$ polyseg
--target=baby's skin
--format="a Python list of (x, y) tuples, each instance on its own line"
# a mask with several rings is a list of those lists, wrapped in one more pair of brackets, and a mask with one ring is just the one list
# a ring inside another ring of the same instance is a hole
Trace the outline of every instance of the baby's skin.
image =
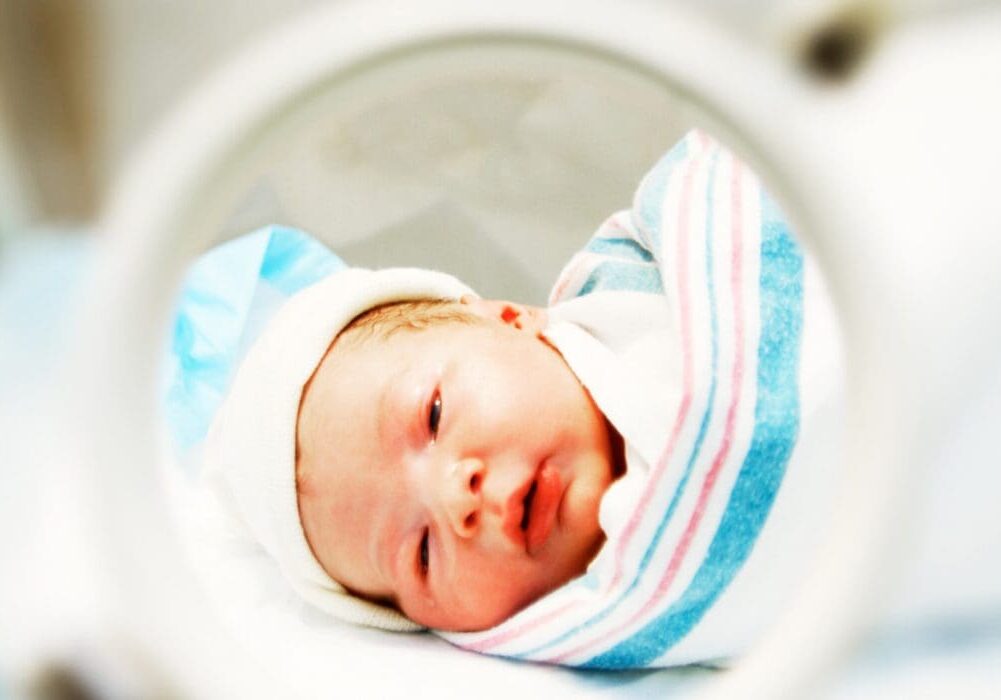
[(491, 628), (546, 593), (583, 573), (605, 539), (597, 521), (601, 497), (622, 468), (621, 442), (561, 356), (542, 336), (547, 314), (541, 308), (469, 297), (455, 303), (460, 312), (473, 315), (472, 322), (442, 322), (387, 334), (345, 332), (333, 343), (304, 391), (297, 429), (297, 479), (300, 516), (310, 548), (330, 576), (357, 595), (394, 606), (416, 622), (440, 630), (469, 631)]

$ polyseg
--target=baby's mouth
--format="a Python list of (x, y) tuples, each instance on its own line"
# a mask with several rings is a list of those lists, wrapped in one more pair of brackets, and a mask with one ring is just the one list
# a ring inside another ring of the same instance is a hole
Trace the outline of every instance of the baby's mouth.
[(534, 478), (531, 485), (522, 502), (522, 516), (520, 524), (520, 528), (522, 532), (526, 532), (528, 528), (531, 516), (531, 510), (538, 483)]
[(531, 556), (537, 553), (546, 542), (556, 524), (564, 492), (564, 485), (558, 469), (545, 461), (532, 476), (510, 495), (503, 527), (505, 534), (510, 541)]
[(557, 521), (564, 490), (564, 485), (558, 469), (549, 463), (544, 463), (528, 486), (520, 503), (521, 511), (516, 537), (522, 542), (528, 556), (534, 556), (544, 547)]
[(520, 549), (527, 551), (528, 533), (533, 523), (533, 509), (536, 504), (540, 469), (536, 471), (509, 495), (503, 529), (507, 538)]

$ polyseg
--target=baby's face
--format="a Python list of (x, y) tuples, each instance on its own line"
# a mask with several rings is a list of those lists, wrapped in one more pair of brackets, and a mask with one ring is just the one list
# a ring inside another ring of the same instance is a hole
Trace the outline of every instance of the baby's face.
[(584, 572), (603, 540), (597, 517), (600, 500), (613, 478), (612, 442), (606, 422), (559, 354), (540, 337), (544, 311), (477, 299), (467, 306), (484, 319), (478, 324), (449, 323), (382, 336), (339, 339), (321, 363), (302, 402), (299, 420), (299, 508), (304, 530), (315, 555), (330, 575), (358, 595), (394, 603), (411, 619), (437, 629), (466, 631), (490, 628), (549, 591)]

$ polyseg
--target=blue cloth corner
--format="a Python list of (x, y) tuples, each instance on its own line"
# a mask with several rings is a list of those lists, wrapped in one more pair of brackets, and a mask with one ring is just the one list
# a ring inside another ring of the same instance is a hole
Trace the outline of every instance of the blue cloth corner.
[(176, 456), (183, 459), (191, 449), (203, 440), (241, 359), (272, 316), (288, 298), (306, 287), (347, 266), (341, 259), (319, 242), (299, 230), (277, 226), (268, 226), (213, 248), (195, 261), (185, 279), (176, 306), (168, 359), (164, 406), (169, 433)]

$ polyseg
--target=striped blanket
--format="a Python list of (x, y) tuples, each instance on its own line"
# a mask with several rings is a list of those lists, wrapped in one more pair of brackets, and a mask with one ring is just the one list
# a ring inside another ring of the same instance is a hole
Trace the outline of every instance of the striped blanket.
[(658, 436), (659, 452), (645, 464), (629, 464), (630, 477), (641, 476), (642, 486), (616, 528), (605, 527), (608, 540), (586, 574), (539, 600), (499, 626), (481, 633), (441, 634), (456, 646), (492, 655), (576, 667), (616, 669), (671, 665), (724, 658), (739, 652), (756, 630), (711, 612), (730, 594), (742, 596), (727, 605), (736, 611), (755, 605), (754, 588), (769, 585), (766, 577), (741, 588), (733, 583), (750, 560), (786, 473), (800, 425), (799, 359), (803, 316), (803, 258), (779, 212), (746, 165), (700, 131), (691, 132), (656, 165), (638, 188), (632, 209), (612, 216), (562, 273), (552, 292), (552, 304), (606, 291), (622, 290), (664, 295), (671, 316), (678, 383)]

